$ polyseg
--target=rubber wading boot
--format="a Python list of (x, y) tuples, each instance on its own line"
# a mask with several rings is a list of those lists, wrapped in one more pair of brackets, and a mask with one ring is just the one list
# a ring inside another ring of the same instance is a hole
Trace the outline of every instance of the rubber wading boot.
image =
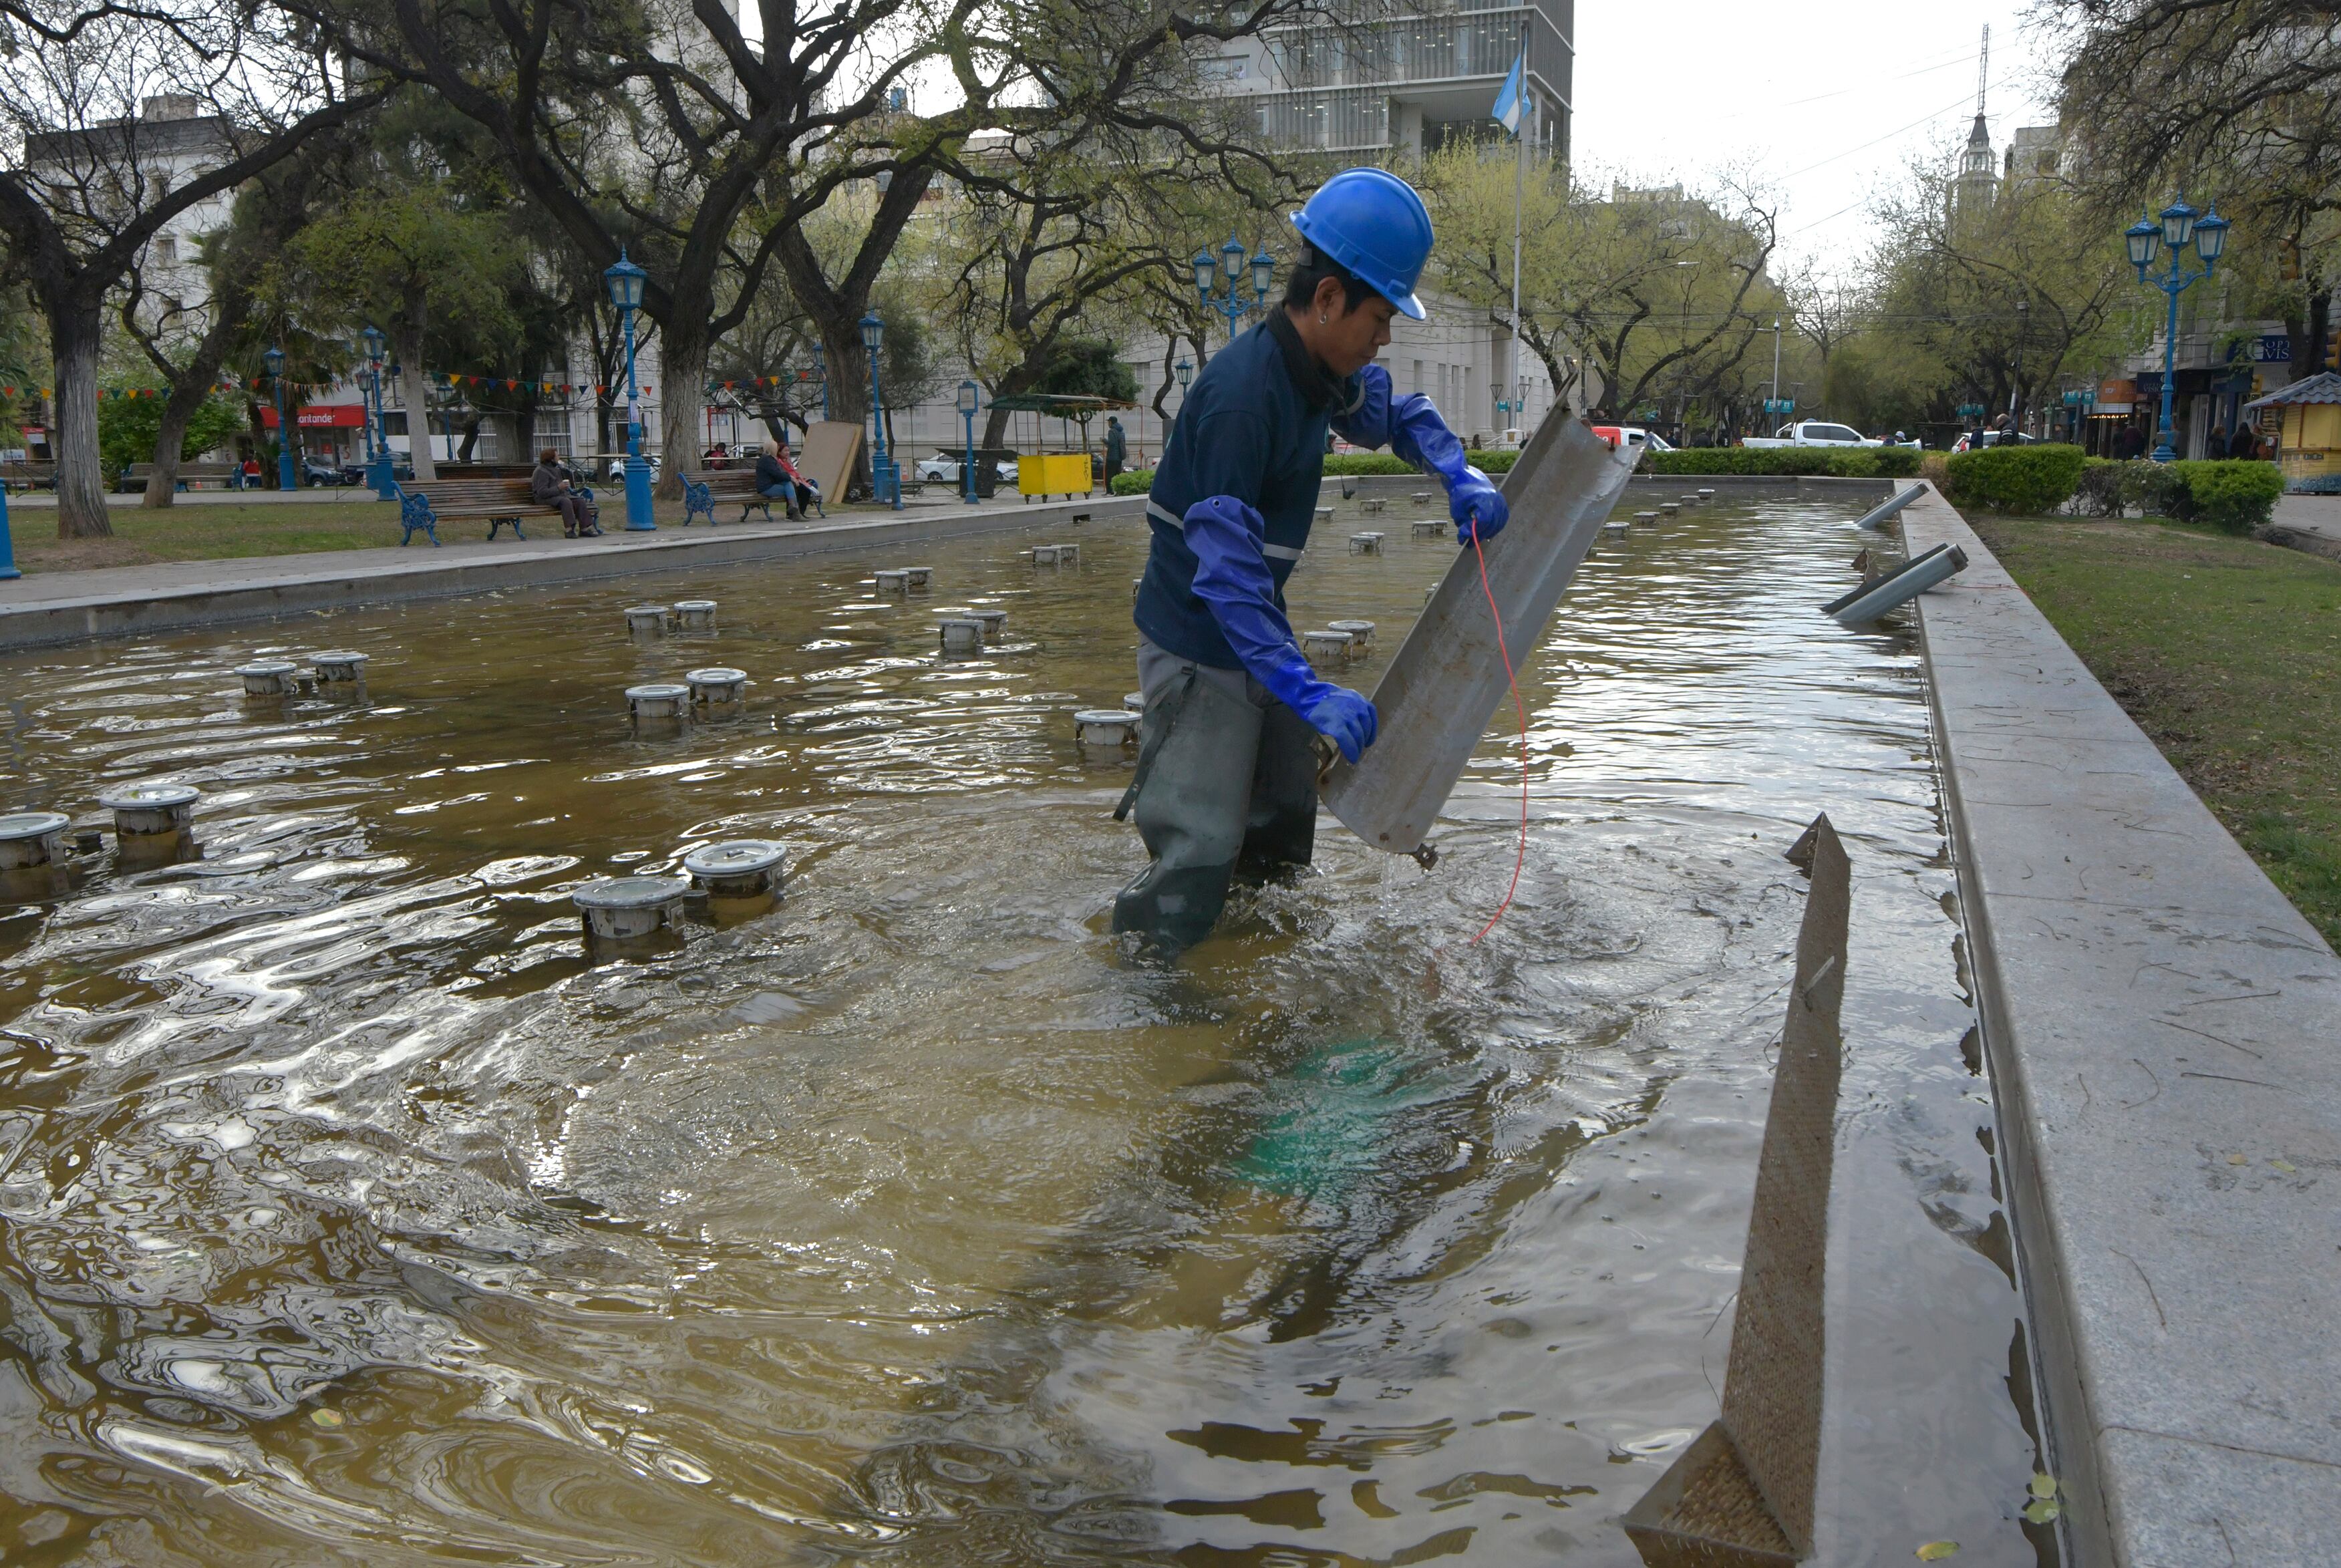
[(1221, 912), (1238, 859), (1246, 848), (1264, 714), (1261, 709), (1191, 674), (1149, 694), (1144, 723), (1150, 743), (1140, 763), (1145, 773), (1133, 785), (1135, 820), (1152, 863), (1116, 897), (1113, 930), (1145, 934), (1152, 955), (1171, 957), (1208, 935)]

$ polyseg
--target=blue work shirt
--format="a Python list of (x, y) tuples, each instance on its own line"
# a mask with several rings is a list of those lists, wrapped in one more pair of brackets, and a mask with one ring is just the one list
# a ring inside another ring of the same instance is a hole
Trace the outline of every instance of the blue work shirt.
[(1192, 591), (1199, 561), (1184, 539), (1184, 514), (1197, 502), (1225, 494), (1254, 508), (1265, 524), (1262, 553), (1275, 584), (1277, 609), (1284, 610), (1282, 588), (1307, 543), (1318, 502), (1329, 426), (1337, 408), (1353, 405), (1360, 392), (1357, 376), (1335, 383), (1305, 355), (1289, 324), (1272, 330), (1281, 309), (1271, 306), (1274, 317), (1243, 335), (1211, 360), (1188, 390), (1151, 483), (1148, 511), (1153, 538), (1132, 617), (1145, 639), (1179, 657), (1219, 668), (1242, 667), (1206, 603)]

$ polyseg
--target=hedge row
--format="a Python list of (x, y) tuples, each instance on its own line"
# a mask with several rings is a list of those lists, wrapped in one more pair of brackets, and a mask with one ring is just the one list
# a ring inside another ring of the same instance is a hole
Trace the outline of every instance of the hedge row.
[[(1327, 477), (1384, 474), (1414, 474), (1420, 472), (1399, 458), (1387, 454), (1334, 454), (1325, 457), (1323, 472)], [(1467, 452), (1467, 460), (1489, 474), (1509, 473), (1519, 456), (1517, 451), (1472, 449)], [(1154, 469), (1127, 471), (1114, 477), (1108, 489), (1114, 495), (1136, 495), (1148, 494), (1153, 478)]]
[(1906, 477), (1918, 474), (1923, 454), (1918, 449), (1898, 446), (1869, 448), (1764, 448), (1728, 446), (1646, 453), (1640, 465), (1643, 472), (1672, 475), (1741, 474), (1779, 476), (1808, 475), (1861, 478)]
[(2118, 461), (2090, 459), (2080, 476), (2075, 496), (2076, 509), (2090, 516), (2118, 516), (2133, 506), (2144, 514), (2206, 523), (2230, 533), (2246, 534), (2271, 520), (2276, 502), (2284, 491), (2281, 474), (2275, 464), (2253, 460), (2207, 460), (2157, 464), (2147, 459)]
[(1957, 505), (1977, 506), (1998, 512), (2037, 515), (2054, 512), (2073, 497), (2085, 468), (2087, 456), (2080, 447), (2058, 443), (1990, 447), (1950, 455), (1946, 463), (1946, 496)]

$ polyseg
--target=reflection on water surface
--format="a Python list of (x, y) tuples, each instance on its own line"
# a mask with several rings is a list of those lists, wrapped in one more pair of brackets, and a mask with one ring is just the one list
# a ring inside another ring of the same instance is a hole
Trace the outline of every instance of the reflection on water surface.
[[(1519, 904), (1481, 947), (1466, 947), (1511, 870), (1517, 744), (1491, 737), (1440, 830), (1437, 872), (1368, 851), (1326, 819), (1312, 874), (1238, 897), (1223, 933), (1170, 974), (1125, 964), (1101, 917), (1141, 852), (1110, 814), (1131, 762), (1076, 747), (1069, 714), (1129, 690), (1139, 528), (1088, 529), (1078, 570), (1034, 572), (1012, 534), (916, 546), (934, 590), (882, 598), (870, 572), (912, 557), (849, 554), (647, 586), (722, 602), (717, 634), (630, 643), (620, 613), (646, 585), (481, 597), (9, 659), (11, 805), (88, 812), (101, 784), (165, 774), (201, 785), (201, 860), (131, 872), (101, 856), (64, 896), (5, 908), (0, 976), (0, 1557), (29, 1563), (1288, 1563), (1634, 1561), (1613, 1521), (1713, 1413), (1801, 882), (1779, 853), (1818, 809), (1838, 822), (1857, 864), (1839, 1244), (1873, 1266), (1837, 1283), (1838, 1401), (1863, 1434), (1837, 1464), (1859, 1551), (1957, 1535), (1967, 1563), (2030, 1562), (2014, 1524), (2031, 1454), (2005, 1386), (2016, 1298), (1982, 1240), (1996, 1212), (1944, 899), (1949, 890), (1914, 648), (1893, 634), (1848, 634), (1815, 615), (1859, 544), (1843, 517), (1789, 502), (1695, 511), (1589, 562), (1529, 671), (1536, 826)], [(792, 882), (777, 913), (599, 967), (584, 962), (569, 893), (590, 875), (675, 870), (690, 847), (736, 835), (785, 840)], [(1387, 657), (1452, 547), (1393, 534), (1388, 557), (1344, 556), (1342, 516), (1293, 584), (1296, 623), (1370, 617)], [(623, 687), (720, 662), (752, 676), (745, 716), (667, 738), (629, 731)], [(334, 645), (368, 653), (369, 699), (243, 700), (236, 664)], [(1008, 609), (1006, 639), (977, 660), (939, 661), (932, 620), (967, 605)]]

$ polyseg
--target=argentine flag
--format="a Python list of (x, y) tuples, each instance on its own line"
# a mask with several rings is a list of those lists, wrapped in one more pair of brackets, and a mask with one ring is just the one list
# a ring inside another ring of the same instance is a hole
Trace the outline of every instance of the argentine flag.
[(1513, 136), (1519, 135), (1527, 107), (1523, 85), (1524, 55), (1517, 59), (1506, 79), (1493, 107), (1493, 116)]

